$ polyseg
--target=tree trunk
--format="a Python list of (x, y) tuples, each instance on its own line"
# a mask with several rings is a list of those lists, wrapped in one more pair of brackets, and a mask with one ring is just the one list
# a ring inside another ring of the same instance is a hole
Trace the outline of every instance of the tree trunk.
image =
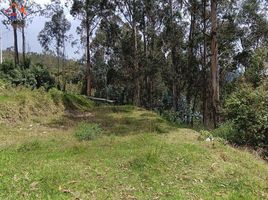
[[(171, 50), (172, 68), (173, 72), (172, 83), (172, 93), (173, 111), (175, 111), (175, 113), (178, 109), (178, 102), (179, 98), (178, 87), (176, 73), (176, 69), (178, 61), (176, 58), (176, 47), (172, 44)], [(171, 15), (171, 23), (172, 30), (171, 28), (172, 34), (172, 36), (175, 37), (174, 29), (175, 29), (174, 21), (173, 4), (172, 0), (169, 0), (169, 4)]]
[(187, 102), (187, 123), (190, 124), (191, 122), (191, 114), (192, 116), (191, 110), (192, 112), (191, 105), (191, 101), (193, 94), (193, 86), (194, 82), (193, 78), (194, 74), (194, 61), (193, 63), (194, 55), (194, 37), (196, 25), (196, 10), (197, 6), (196, 5), (196, 1), (192, 1), (191, 10), (191, 17), (190, 30), (188, 43), (189, 43), (188, 51), (188, 55), (187, 78), (188, 83), (187, 92), (187, 98), (186, 96)]
[(211, 0), (211, 25), (212, 23), (211, 32), (211, 79), (212, 99), (212, 113), (213, 119), (214, 127), (215, 129), (219, 121), (218, 116), (219, 118), (219, 78), (218, 59), (218, 51), (217, 32), (217, 0)]
[(203, 35), (204, 39), (203, 50), (203, 60), (202, 67), (203, 67), (202, 71), (203, 81), (202, 85), (203, 91), (202, 90), (203, 108), (203, 124), (205, 128), (209, 128), (210, 124), (209, 110), (208, 105), (210, 96), (209, 95), (209, 91), (210, 85), (208, 88), (208, 83), (207, 78), (208, 80), (207, 73), (208, 73), (207, 66), (207, 33), (206, 35), (207, 29), (207, 23), (206, 25), (207, 19), (207, 9), (206, 11), (207, 4), (207, 0), (203, 0)]
[(87, 96), (91, 96), (92, 92), (91, 75), (91, 66), (90, 49), (90, 26), (89, 17), (87, 17), (86, 22), (86, 94)]
[(196, 108), (198, 94), (198, 90), (194, 96), (192, 109), (191, 112), (192, 110), (191, 114), (192, 112), (191, 117), (191, 124), (190, 122), (192, 129), (194, 126), (194, 116)]
[(178, 95), (176, 82), (177, 81), (173, 80), (172, 87), (172, 95), (173, 99), (172, 97), (173, 106), (173, 110), (175, 113), (178, 109)]
[(26, 62), (26, 44), (25, 29), (25, 22), (23, 22), (22, 27), (22, 47), (23, 59), (23, 63), (25, 66)]
[(60, 91), (61, 90), (60, 79), (60, 51), (58, 46), (57, 49), (57, 66), (58, 70), (57, 75), (57, 80), (58, 84), (57, 82), (57, 87)]
[[(15, 65), (17, 66), (19, 63), (19, 59), (18, 44), (18, 40), (17, 29), (18, 23), (17, 19), (12, 22), (12, 23), (14, 38), (14, 57)], [(15, 17), (17, 15), (16, 11), (16, 7), (14, 6), (15, 4), (14, 5), (15, 1), (13, 0), (11, 1), (12, 5), (11, 4), (12, 8), (12, 12)]]
[(139, 71), (138, 54), (137, 56), (138, 50), (137, 33), (137, 26), (136, 21), (137, 20), (133, 19), (133, 31), (134, 49), (134, 69), (135, 73), (134, 88), (134, 105), (136, 106), (140, 106), (140, 83), (139, 79), (140, 79), (139, 75)]
[(14, 38), (14, 58), (15, 64), (16, 66), (19, 64), (19, 60), (18, 45), (18, 41), (17, 30), (17, 26), (16, 22), (14, 22), (12, 23)]

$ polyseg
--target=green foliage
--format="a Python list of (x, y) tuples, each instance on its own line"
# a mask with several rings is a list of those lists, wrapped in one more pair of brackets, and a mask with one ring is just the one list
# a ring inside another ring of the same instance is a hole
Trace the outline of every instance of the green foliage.
[(86, 141), (93, 140), (99, 137), (100, 137), (101, 134), (103, 130), (102, 130), (98, 124), (92, 124), (84, 123), (80, 123), (76, 129), (75, 133), (75, 137), (80, 141)]
[(33, 76), (35, 80), (35, 85), (33, 86), (37, 88), (44, 87), (47, 89), (48, 89), (52, 88), (55, 84), (55, 81), (53, 77), (51, 75), (47, 68), (45, 67), (41, 64), (37, 64), (33, 66), (29, 69), (29, 73), (28, 71), (30, 77)]
[(264, 77), (264, 62), (266, 59), (268, 55), (268, 49), (264, 48), (259, 48), (258, 50), (257, 48), (253, 55), (251, 55), (250, 62), (249, 66), (246, 68), (245, 77), (248, 83), (250, 83), (255, 87), (259, 86)]
[(240, 137), (238, 132), (233, 122), (229, 121), (226, 122), (222, 124), (216, 129), (211, 132), (211, 133), (214, 137), (218, 137), (223, 139), (227, 141), (233, 142), (238, 138)]
[(168, 121), (175, 123), (181, 124), (183, 123), (178, 112), (172, 111), (164, 111), (162, 114), (161, 112), (161, 116)]
[(245, 86), (245, 87), (234, 93), (227, 99), (225, 106), (225, 111), (227, 118), (233, 122), (233, 125), (229, 124), (226, 128), (233, 132), (233, 128), (238, 132), (233, 136), (235, 137), (231, 137), (231, 141), (242, 145), (248, 145), (256, 147), (262, 147), (267, 148), (268, 142), (268, 93), (267, 86), (263, 86), (256, 89), (249, 87)]
[(53, 100), (56, 105), (60, 105), (63, 101), (63, 94), (64, 96), (63, 92), (62, 92), (59, 90), (55, 88), (51, 88), (53, 89), (49, 90), (49, 94), (50, 94)]
[(22, 68), (16, 68), (14, 64), (9, 61), (7, 61), (0, 65), (0, 78), (1, 78), (15, 85), (23, 85), (34, 88), (38, 88), (43, 87), (47, 90), (53, 87), (55, 83), (54, 79), (46, 67), (45, 67), (41, 64), (37, 64), (33, 65), (26, 69)]

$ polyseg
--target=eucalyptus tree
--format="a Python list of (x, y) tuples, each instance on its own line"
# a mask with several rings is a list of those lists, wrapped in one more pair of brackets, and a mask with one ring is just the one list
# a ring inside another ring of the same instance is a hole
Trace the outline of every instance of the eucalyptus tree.
[(212, 103), (212, 112), (214, 127), (215, 129), (218, 123), (218, 117), (220, 100), (219, 87), (219, 77), (218, 58), (218, 49), (217, 30), (217, 0), (211, 0), (211, 75)]
[(266, 1), (246, 0), (241, 2), (241, 7), (240, 11), (238, 15), (238, 20), (240, 31), (239, 37), (241, 46), (239, 52), (236, 57), (237, 63), (244, 67), (245, 71), (245, 79), (255, 87), (260, 86), (261, 82), (264, 73), (264, 62), (267, 57), (268, 41), (268, 27), (267, 10), (268, 2)]
[(185, 86), (185, 82), (183, 78), (185, 74), (185, 34), (186, 24), (182, 18), (182, 13), (181, 4), (177, 1), (170, 0), (163, 4), (163, 29), (162, 35), (164, 43), (163, 45), (166, 55), (170, 58), (171, 68), (169, 71), (171, 73), (166, 77), (169, 79), (168, 83), (169, 87), (172, 92), (172, 100), (173, 110), (176, 111), (178, 110), (178, 102)]
[(56, 4), (57, 4), (57, 8), (52, 12), (55, 13), (51, 16), (51, 20), (45, 23), (44, 27), (41, 31), (38, 36), (38, 39), (41, 45), (44, 49), (46, 51), (48, 51), (55, 52), (57, 56), (58, 62), (58, 71), (57, 75), (58, 79), (58, 87), (60, 87), (60, 61), (61, 57), (64, 57), (65, 43), (68, 39), (69, 37), (67, 34), (71, 27), (71, 24), (67, 19), (64, 13), (63, 7), (59, 5), (61, 4), (59, 0)]
[(81, 25), (77, 29), (78, 34), (80, 34), (81, 38), (81, 43), (85, 46), (86, 50), (86, 74), (85, 78), (86, 84), (85, 88), (86, 88), (85, 94), (88, 96), (92, 96), (92, 80), (91, 67), (92, 69), (91, 54), (90, 47), (92, 39), (92, 36), (99, 23), (100, 20), (99, 15), (100, 14), (103, 2), (98, 0), (73, 0), (72, 3), (71, 11), (70, 12), (72, 16), (81, 21)]
[(143, 81), (141, 81), (143, 90), (142, 91), (142, 105), (148, 108), (152, 109), (155, 107), (159, 107), (159, 99), (162, 99), (163, 95), (166, 91), (163, 87), (164, 85), (162, 73), (163, 68), (165, 68), (166, 61), (162, 47), (163, 43), (161, 35), (163, 27), (163, 13), (162, 2), (158, 0), (141, 0), (138, 8), (139, 18), (139, 30), (142, 35), (142, 39), (143, 47), (140, 51), (141, 52), (142, 68), (140, 71), (143, 73)]
[(27, 24), (31, 23), (31, 22), (36, 15), (42, 15), (44, 11), (38, 3), (30, 1), (26, 1), (24, 5), (23, 4), (23, 9), (21, 13), (20, 11), (21, 18), (20, 23), (22, 42), (22, 50), (23, 60), (23, 64), (26, 65), (26, 39), (25, 30), (27, 26)]
[(132, 59), (133, 67), (133, 75), (132, 73), (134, 85), (133, 95), (133, 99), (134, 105), (140, 106), (141, 96), (141, 81), (139, 65), (140, 60), (139, 59), (138, 50), (139, 52), (138, 46), (138, 42), (139, 32), (138, 28), (140, 15), (139, 11), (140, 1), (138, 0), (131, 0), (133, 1), (125, 0), (116, 0), (117, 7), (119, 10), (123, 18), (123, 20), (130, 29), (131, 29), (132, 33), (133, 61)]
[(19, 13), (17, 12), (19, 12), (17, 8), (18, 8), (16, 0), (10, 0), (8, 3), (9, 8), (7, 10), (6, 8), (2, 10), (1, 14), (2, 14), (5, 16), (5, 20), (2, 22), (6, 25), (12, 24), (11, 25), (13, 30), (14, 46), (14, 60), (16, 67), (19, 63), (19, 58), (18, 41), (18, 29), (20, 25), (20, 20), (18, 19)]

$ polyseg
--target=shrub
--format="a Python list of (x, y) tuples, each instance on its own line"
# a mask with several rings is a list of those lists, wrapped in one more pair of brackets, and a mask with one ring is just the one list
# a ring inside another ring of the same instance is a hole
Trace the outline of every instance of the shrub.
[(47, 68), (40, 64), (29, 66), (31, 67), (25, 69), (24, 67), (16, 67), (13, 63), (9, 61), (5, 61), (4, 63), (0, 65), (0, 78), (1, 78), (13, 84), (18, 85), (23, 85), (39, 89), (37, 88), (44, 87), (47, 91), (55, 85), (55, 81), (47, 69)]
[(222, 124), (216, 129), (211, 132), (211, 134), (215, 137), (223, 138), (224, 140), (228, 141), (235, 142), (236, 138), (239, 138), (239, 135), (236, 134), (239, 134), (233, 122), (229, 121), (228, 121)]
[[(249, 87), (245, 87), (234, 93), (227, 99), (225, 106), (225, 111), (227, 118), (233, 122), (233, 125), (229, 124), (227, 127), (225, 124), (225, 129), (230, 129), (233, 134), (231, 137), (229, 132), (227, 135), (231, 141), (236, 143), (240, 145), (249, 145), (254, 147), (258, 147), (267, 148), (268, 144), (268, 93), (267, 86), (264, 85), (255, 89)], [(234, 129), (238, 132), (234, 134)], [(224, 130), (224, 127), (221, 129)]]
[(80, 141), (86, 141), (93, 140), (97, 138), (101, 135), (102, 131), (102, 129), (98, 126), (100, 125), (95, 124), (81, 123), (81, 125), (80, 123), (76, 129), (75, 133), (75, 137)]

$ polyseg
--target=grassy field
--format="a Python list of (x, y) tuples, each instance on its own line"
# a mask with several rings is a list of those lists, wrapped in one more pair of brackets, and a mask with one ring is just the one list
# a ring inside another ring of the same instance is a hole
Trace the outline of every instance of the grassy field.
[[(248, 152), (232, 148), (218, 142), (207, 142), (198, 140), (199, 134), (193, 130), (174, 127), (154, 113), (130, 106), (117, 107), (113, 106), (103, 106), (97, 107), (90, 103), (86, 104), (83, 99), (75, 98), (71, 96), (65, 96), (59, 106), (53, 105), (47, 106), (48, 110), (57, 107), (59, 114), (47, 114), (43, 108), (40, 115), (19, 120), (14, 115), (15, 122), (11, 120), (1, 119), (0, 132), (0, 199), (57, 199), (124, 199), (128, 200), (141, 199), (155, 200), (160, 199), (242, 199), (268, 199), (268, 164)], [(90, 126), (96, 123), (101, 131), (92, 141), (81, 141), (76, 136), (81, 124)], [(3, 94), (0, 98), (0, 106), (4, 107), (10, 96)], [(27, 101), (23, 106), (36, 108), (35, 104)], [(20, 103), (13, 104), (19, 108)], [(54, 93), (54, 101), (58, 99)], [(49, 97), (44, 103), (50, 102)], [(34, 98), (38, 98), (38, 92)], [(2, 109), (2, 114), (6, 112)]]

